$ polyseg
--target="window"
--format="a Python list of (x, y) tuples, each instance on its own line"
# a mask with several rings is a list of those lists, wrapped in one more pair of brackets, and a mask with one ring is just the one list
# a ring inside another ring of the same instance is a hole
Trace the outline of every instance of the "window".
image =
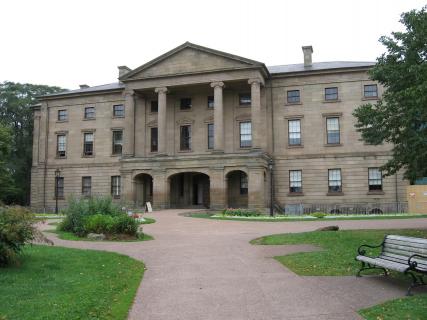
[(57, 157), (61, 158), (65, 158), (66, 156), (66, 135), (64, 134), (59, 134), (61, 135), (57, 135)]
[(158, 128), (156, 127), (154, 127), (150, 129), (151, 136), (150, 151), (153, 152), (157, 152), (158, 150)]
[(86, 107), (84, 113), (84, 119), (94, 119), (95, 117), (95, 107)]
[(369, 187), (369, 191), (382, 191), (382, 173), (380, 169), (378, 168), (369, 168), (368, 171), (368, 177)]
[(334, 117), (330, 118), (326, 118), (327, 124), (326, 122), (327, 130), (327, 144), (340, 144), (340, 131), (339, 118), (337, 117)]
[(374, 98), (378, 97), (378, 89), (376, 84), (373, 84), (369, 85), (364, 85), (364, 97), (367, 98)]
[(329, 88), (325, 88), (325, 100), (327, 101), (334, 100), (338, 100), (338, 88), (336, 87), (333, 87)]
[(64, 177), (55, 177), (55, 198), (58, 199), (63, 199), (64, 197)]
[(240, 174), (240, 193), (241, 195), (245, 195), (248, 194), (248, 177), (246, 173), (242, 172)]
[(86, 156), (92, 156), (93, 154), (93, 146), (94, 136), (93, 132), (86, 132), (88, 133), (84, 133), (84, 142), (83, 155)]
[(341, 169), (329, 169), (328, 172), (328, 191), (331, 193), (337, 193), (342, 192), (342, 186), (341, 173)]
[(180, 103), (180, 109), (182, 110), (186, 110), (191, 109), (192, 105), (192, 101), (191, 98), (181, 98)]
[(83, 177), (82, 178), (82, 195), (87, 197), (91, 196), (91, 177), (89, 176), (85, 176)]
[(119, 176), (112, 176), (111, 179), (111, 195), (115, 198), (119, 198), (121, 193), (121, 177)]
[(180, 127), (180, 150), (191, 150), (191, 126), (189, 125), (185, 125)]
[(123, 104), (119, 104), (121, 105), (114, 105), (113, 108), (113, 116), (116, 117), (124, 117), (125, 115), (125, 109)]
[(112, 150), (112, 154), (114, 155), (118, 155), (122, 154), (123, 138), (123, 131), (121, 130), (114, 130), (113, 133), (113, 137), (112, 142), (113, 140)]
[(295, 119), (297, 120), (288, 120), (288, 141), (289, 145), (301, 145), (301, 124), (299, 119)]
[(150, 111), (153, 113), (157, 113), (158, 111), (158, 101), (156, 100), (152, 101), (151, 102), (151, 107)]
[(287, 91), (287, 103), (291, 104), (294, 103), (299, 103), (300, 101), (300, 90), (291, 90)]
[(289, 192), (292, 193), (301, 193), (302, 191), (302, 171), (300, 170), (290, 170), (289, 173)]
[(207, 128), (208, 130), (208, 149), (213, 149), (214, 147), (214, 124), (208, 124)]
[(243, 94), (239, 94), (239, 105), (251, 105), (251, 94), (249, 93), (241, 93)]
[(247, 148), (252, 146), (252, 141), (251, 126), (251, 122), (241, 122), (240, 125), (240, 147), (243, 148)]
[(213, 107), (214, 109), (214, 96), (208, 96), (207, 99), (207, 104), (208, 108), (212, 109)]
[(58, 121), (66, 121), (67, 119), (67, 110), (58, 110)]

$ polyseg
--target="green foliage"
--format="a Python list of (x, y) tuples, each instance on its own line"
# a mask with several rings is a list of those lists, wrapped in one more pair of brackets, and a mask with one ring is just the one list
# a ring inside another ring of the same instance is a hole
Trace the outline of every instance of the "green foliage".
[(12, 174), (10, 168), (8, 168), (7, 164), (9, 160), (11, 152), (12, 139), (11, 130), (0, 122), (0, 205), (3, 199), (4, 201), (7, 195), (15, 194), (16, 190), (13, 183)]
[(36, 220), (33, 214), (29, 211), (21, 207), (15, 206), (17, 207), (0, 208), (0, 266), (5, 266), (9, 264), (17, 262), (18, 257), (22, 250), (25, 244), (29, 243), (34, 240), (45, 240), (45, 242), (50, 242), (35, 228), (34, 224)]
[(363, 140), (371, 144), (377, 145), (384, 142), (393, 144), (393, 158), (384, 165), (382, 169), (387, 176), (393, 174), (401, 168), (405, 168), (405, 177), (412, 182), (421, 177), (427, 176), (427, 42), (427, 6), (418, 11), (414, 10), (402, 14), (400, 22), (407, 28), (404, 32), (394, 32), (389, 36), (380, 37), (380, 41), (388, 51), (378, 58), (375, 66), (370, 72), (370, 77), (383, 85), (386, 91), (381, 99), (376, 104), (364, 104), (354, 111), (354, 115), (357, 120), (356, 128), (361, 132)]
[(84, 229), (85, 233), (102, 233), (107, 235), (116, 234), (124, 234), (133, 236), (137, 236), (138, 228), (139, 224), (134, 218), (130, 217), (126, 214), (122, 214), (114, 216), (97, 214), (86, 217), (84, 225)]
[[(8, 204), (12, 203), (29, 204), (30, 182), (30, 173), (32, 161), (33, 116), (33, 113), (30, 107), (38, 102), (36, 97), (47, 94), (63, 91), (61, 88), (42, 85), (23, 84), (6, 81), (0, 84), (0, 127), (5, 127), (9, 129), (11, 142), (8, 142), (10, 150), (6, 159), (0, 157), (0, 161), (5, 161), (0, 166), (3, 170), (0, 174), (1, 179), (5, 171), (9, 173), (8, 182), (9, 187), (5, 189), (0, 190), (0, 200)], [(2, 144), (2, 131), (0, 128), (0, 149)], [(0, 188), (3, 183), (0, 180)]]
[(4, 318), (8, 320), (45, 320), (86, 319), (122, 320), (126, 319), (144, 272), (144, 264), (127, 256), (109, 252), (90, 250), (82, 250), (58, 247), (38, 246), (32, 246), (25, 249), (20, 268), (13, 267), (3, 268), (0, 272), (0, 319)]
[(261, 213), (258, 211), (249, 209), (235, 208), (227, 208), (222, 211), (222, 214), (225, 216), (233, 216), (252, 217), (261, 216)]
[(315, 212), (310, 215), (317, 218), (325, 218), (323, 217), (327, 216), (327, 214), (322, 212)]
[(114, 234), (123, 234), (130, 235), (132, 236), (137, 235), (139, 223), (133, 218), (128, 216), (127, 214), (125, 214), (114, 217), (114, 220), (111, 231)]

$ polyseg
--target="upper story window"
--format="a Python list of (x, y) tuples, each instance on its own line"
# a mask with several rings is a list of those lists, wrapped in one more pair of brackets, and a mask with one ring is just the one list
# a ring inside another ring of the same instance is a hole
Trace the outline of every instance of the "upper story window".
[(150, 151), (153, 152), (157, 152), (158, 150), (158, 128), (156, 127), (154, 127), (150, 129), (151, 136)]
[(84, 114), (84, 119), (94, 119), (96, 115), (95, 112), (95, 107), (91, 106), (89, 107), (85, 107)]
[(251, 126), (251, 122), (247, 121), (249, 122), (241, 122), (240, 125), (240, 147), (243, 148), (247, 148), (252, 146), (252, 137)]
[(68, 115), (67, 110), (58, 110), (58, 121), (66, 121), (68, 119)]
[(64, 177), (55, 177), (55, 189), (54, 191), (56, 200), (57, 199), (63, 199), (64, 197)]
[(248, 177), (246, 173), (244, 172), (240, 172), (240, 193), (241, 195), (245, 195), (248, 194)]
[(120, 198), (121, 192), (121, 176), (112, 176), (111, 179), (111, 194), (113, 197), (114, 198)]
[(122, 154), (123, 140), (123, 131), (121, 130), (114, 130), (112, 134), (113, 134), (112, 141), (113, 141), (112, 146), (112, 154), (114, 155), (118, 155)]
[(251, 105), (251, 94), (249, 93), (243, 93), (239, 94), (239, 105)]
[(191, 150), (191, 126), (189, 125), (185, 125), (180, 127), (180, 150), (184, 151), (187, 150)]
[(300, 90), (290, 90), (288, 91), (287, 92), (287, 103), (290, 104), (296, 103), (300, 103)]
[(364, 85), (364, 98), (377, 98), (378, 96), (378, 88), (377, 84), (371, 84), (369, 85)]
[(214, 124), (208, 124), (207, 128), (208, 132), (208, 149), (213, 149), (214, 147)]
[(341, 169), (329, 169), (328, 172), (328, 191), (331, 193), (337, 193), (342, 192), (342, 186)]
[(124, 117), (125, 115), (125, 108), (123, 104), (118, 104), (120, 105), (114, 105), (113, 108), (113, 116), (116, 117)]
[(190, 98), (181, 98), (180, 101), (180, 109), (183, 110), (187, 110), (191, 109), (192, 105), (192, 99)]
[(85, 176), (83, 177), (82, 178), (82, 195), (86, 197), (90, 197), (91, 195), (91, 176)]
[(213, 109), (214, 107), (214, 96), (208, 96), (207, 99), (207, 105), (209, 109)]
[(92, 132), (87, 132), (85, 133), (84, 134), (83, 156), (91, 156), (93, 155), (94, 137), (94, 133)]
[(332, 87), (328, 88), (325, 88), (325, 100), (328, 101), (338, 100), (338, 87)]
[(301, 123), (300, 119), (295, 119), (293, 120), (288, 120), (288, 141), (289, 145), (301, 145)]
[(152, 102), (151, 100), (150, 112), (155, 113), (159, 112), (158, 111), (158, 102), (157, 100), (153, 100)]
[(378, 168), (369, 168), (368, 171), (368, 177), (369, 191), (382, 191), (382, 173), (380, 169)]
[(290, 170), (289, 173), (289, 192), (292, 193), (301, 193), (302, 191), (302, 171), (300, 170)]
[(57, 136), (57, 157), (61, 158), (65, 158), (66, 156), (66, 142), (67, 142), (65, 134), (60, 134), (58, 135)]
[(327, 144), (340, 144), (340, 131), (339, 118), (337, 117), (329, 117), (331, 118), (326, 118), (327, 140)]

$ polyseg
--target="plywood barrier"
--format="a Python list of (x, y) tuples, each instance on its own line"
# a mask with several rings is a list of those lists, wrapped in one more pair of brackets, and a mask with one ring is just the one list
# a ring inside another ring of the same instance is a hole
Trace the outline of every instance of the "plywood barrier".
[(427, 214), (427, 185), (411, 185), (407, 187), (408, 212), (411, 213)]

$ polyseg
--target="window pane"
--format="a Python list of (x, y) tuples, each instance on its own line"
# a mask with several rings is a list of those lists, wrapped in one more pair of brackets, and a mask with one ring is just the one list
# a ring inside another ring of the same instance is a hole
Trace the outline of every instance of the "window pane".
[(291, 91), (287, 91), (287, 102), (290, 103), (296, 103), (300, 102), (300, 91), (298, 90), (289, 90)]
[(59, 110), (58, 113), (58, 120), (61, 121), (67, 120), (67, 110)]
[(214, 96), (208, 96), (207, 100), (208, 108), (214, 108)]
[(84, 138), (85, 136), (85, 142), (93, 142), (93, 133), (85, 133)]
[(214, 124), (208, 124), (208, 149), (213, 149), (214, 147)]
[(339, 169), (331, 169), (329, 170), (328, 171), (328, 180), (329, 192), (341, 192), (341, 170)]
[(64, 178), (62, 177), (55, 177), (55, 191), (56, 198), (63, 198), (64, 196)]
[(85, 119), (90, 119), (95, 117), (95, 108), (93, 107), (86, 107), (85, 110)]
[(120, 196), (121, 188), (121, 177), (119, 176), (112, 176), (111, 179), (111, 193), (113, 197), (118, 197)]
[(123, 132), (120, 130), (116, 130), (118, 131), (113, 131), (113, 154), (120, 154), (122, 153), (123, 137)]
[(82, 177), (82, 195), (86, 196), (90, 196), (91, 194), (91, 177)]
[(251, 147), (252, 140), (251, 127), (251, 122), (241, 122), (240, 125), (240, 147)]
[(338, 88), (336, 87), (332, 87), (330, 88), (325, 88), (325, 100), (337, 100), (338, 98)]
[(251, 94), (249, 93), (242, 93), (244, 94), (239, 94), (239, 104), (242, 105), (250, 105), (251, 103)]
[(190, 109), (192, 107), (192, 103), (191, 98), (182, 98), (180, 101), (180, 106), (181, 110), (188, 109)]
[(327, 118), (327, 143), (330, 144), (339, 144), (340, 142), (340, 135), (339, 118)]
[(124, 105), (114, 105), (113, 108), (113, 112), (114, 116), (119, 117), (123, 117), (124, 115)]
[(158, 102), (156, 99), (155, 101), (151, 101), (151, 112), (155, 113), (158, 112)]
[(364, 85), (364, 97), (376, 97), (378, 96), (378, 92), (377, 85), (375, 84), (371, 85)]
[(181, 130), (180, 143), (180, 149), (183, 150), (190, 150), (191, 148), (191, 126), (185, 125), (187, 126), (181, 126), (180, 132)]
[(375, 190), (382, 190), (382, 174), (380, 169), (378, 168), (369, 168), (368, 171), (368, 175), (369, 189), (370, 191)]
[(289, 190), (291, 193), (294, 192), (302, 192), (302, 171), (300, 170), (290, 170), (289, 173)]
[(151, 152), (157, 152), (158, 150), (158, 129), (157, 127), (155, 128), (151, 128)]
[(247, 173), (241, 172), (240, 175), (240, 194), (247, 194), (248, 192), (248, 178), (246, 174)]

